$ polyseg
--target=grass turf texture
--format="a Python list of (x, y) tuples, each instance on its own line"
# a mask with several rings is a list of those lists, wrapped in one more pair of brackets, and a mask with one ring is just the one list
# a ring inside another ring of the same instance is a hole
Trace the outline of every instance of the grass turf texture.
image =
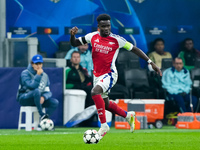
[[(155, 129), (137, 130), (133, 133), (131, 133), (127, 130), (122, 130), (116, 129), (112, 127), (108, 134), (97, 144), (85, 144), (83, 141), (83, 135), (86, 130), (91, 128), (58, 128), (54, 131), (40, 131), (42, 132), (37, 131), (27, 132), (23, 130), (19, 131), (15, 129), (9, 130), (0, 130), (0, 149), (3, 150), (13, 149), (14, 150), (24, 150), (22, 149), (31, 150), (38, 150), (42, 149), (44, 150), (48, 149), (61, 150), (65, 149), (72, 150), (97, 150), (95, 149), (102, 150), (130, 150), (128, 149), (143, 150), (145, 149), (150, 150), (168, 149), (179, 150), (195, 150), (200, 149), (200, 130), (176, 129), (172, 126), (165, 126), (161, 129)], [(94, 129), (98, 130), (98, 128), (92, 128)]]

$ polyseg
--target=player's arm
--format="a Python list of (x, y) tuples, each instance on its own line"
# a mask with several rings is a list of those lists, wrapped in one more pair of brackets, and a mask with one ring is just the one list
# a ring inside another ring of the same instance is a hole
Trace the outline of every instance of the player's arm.
[(152, 67), (154, 71), (156, 71), (161, 77), (162, 75), (162, 73), (158, 66), (155, 65), (155, 63), (153, 63), (149, 57), (140, 49), (134, 46), (133, 47), (131, 50), (131, 51), (141, 58), (147, 61), (149, 65), (150, 63)]
[(78, 38), (75, 37), (76, 33), (77, 35), (78, 29), (76, 26), (74, 27), (70, 30), (70, 41), (72, 46), (76, 47), (82, 45)]

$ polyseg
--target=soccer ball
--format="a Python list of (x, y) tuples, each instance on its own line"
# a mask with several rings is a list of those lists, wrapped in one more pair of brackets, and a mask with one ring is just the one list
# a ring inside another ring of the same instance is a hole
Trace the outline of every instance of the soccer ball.
[(100, 139), (99, 135), (97, 131), (93, 129), (89, 129), (91, 130), (87, 130), (84, 134), (83, 137), (83, 141), (87, 144), (97, 144), (98, 143)]
[(52, 130), (54, 126), (54, 124), (52, 120), (50, 119), (43, 119), (40, 123), (41, 129), (44, 130)]

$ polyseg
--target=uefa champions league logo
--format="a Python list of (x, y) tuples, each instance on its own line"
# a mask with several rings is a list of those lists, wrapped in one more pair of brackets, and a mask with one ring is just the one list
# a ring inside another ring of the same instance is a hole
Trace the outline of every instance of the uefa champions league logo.
[(52, 2), (57, 3), (61, 0), (50, 0)]
[(45, 85), (43, 81), (41, 81), (39, 87), (40, 90), (44, 89)]

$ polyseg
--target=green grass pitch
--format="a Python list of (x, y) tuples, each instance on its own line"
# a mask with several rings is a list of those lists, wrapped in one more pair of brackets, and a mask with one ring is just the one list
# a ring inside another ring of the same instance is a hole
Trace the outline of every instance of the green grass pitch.
[[(10, 150), (8, 149), (17, 150), (48, 150), (52, 149), (57, 150), (115, 150), (163, 150), (167, 149), (176, 150), (200, 150), (200, 130), (176, 129), (172, 126), (165, 126), (161, 129), (155, 129), (137, 130), (133, 133), (131, 133), (127, 130), (122, 130), (116, 129), (112, 127), (109, 132), (98, 144), (85, 144), (83, 141), (83, 134), (86, 130), (91, 128), (58, 128), (54, 131), (35, 131), (27, 132), (23, 130), (19, 131), (15, 129), (9, 130), (0, 130), (0, 150)], [(98, 130), (98, 128), (92, 128), (94, 129)]]

